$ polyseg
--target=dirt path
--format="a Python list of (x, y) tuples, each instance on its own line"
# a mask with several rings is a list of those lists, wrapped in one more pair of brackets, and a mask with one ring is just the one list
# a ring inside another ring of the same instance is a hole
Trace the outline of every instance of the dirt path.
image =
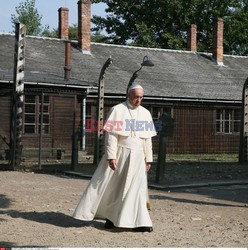
[(0, 246), (24, 247), (248, 247), (248, 211), (247, 204), (248, 200), (244, 192), (239, 198), (239, 189), (232, 191), (228, 189), (214, 190), (194, 189), (167, 191), (149, 190), (152, 208), (150, 212), (154, 227), (154, 233), (136, 233), (131, 231), (117, 230), (104, 230), (102, 221), (96, 221), (87, 223), (75, 220), (71, 216), (89, 180), (79, 179), (57, 175), (2, 171), (0, 175), (0, 221), (1, 225)]

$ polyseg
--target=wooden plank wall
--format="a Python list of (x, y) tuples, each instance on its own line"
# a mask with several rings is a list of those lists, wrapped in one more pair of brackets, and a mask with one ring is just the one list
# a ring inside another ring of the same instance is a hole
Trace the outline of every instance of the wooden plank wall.
[(7, 144), (3, 141), (1, 137), (5, 137), (7, 138), (7, 142), (11, 141), (10, 140), (10, 130), (11, 120), (12, 108), (12, 104), (11, 100), (12, 100), (10, 96), (3, 96), (5, 97), (0, 97), (0, 132), (1, 138), (0, 136), (0, 159), (5, 159), (6, 155), (5, 154), (5, 150), (8, 150), (9, 148)]
[(175, 121), (174, 126), (174, 130), (173, 137), (168, 139), (168, 152), (173, 153), (237, 153), (239, 149), (239, 133), (233, 134), (224, 134), (216, 133), (215, 126), (214, 114), (215, 110), (211, 107), (199, 108), (201, 107), (192, 107), (183, 106), (179, 107), (173, 107), (173, 117)]
[[(75, 132), (80, 134), (81, 126), (81, 101), (77, 99), (77, 95), (58, 95), (52, 96), (51, 94), (50, 101), (51, 108), (50, 113), (50, 134), (46, 134), (42, 135), (42, 149), (44, 157), (56, 157), (57, 150), (62, 150), (70, 158), (72, 147), (72, 141), (74, 118), (74, 102), (76, 107), (75, 114)], [(34, 149), (33, 150), (32, 156), (36, 157), (38, 153), (39, 145), (39, 134), (34, 135), (24, 135), (23, 142), (26, 148)], [(78, 143), (79, 147), (80, 145), (79, 141)]]
[[(172, 104), (160, 103), (158, 107), (170, 107), (172, 111), (172, 116), (174, 119), (174, 129), (173, 136), (167, 138), (167, 153), (205, 153), (209, 154), (228, 153), (237, 153), (239, 150), (239, 133), (229, 134), (224, 134), (216, 133), (215, 126), (215, 112), (216, 108), (237, 108), (237, 106), (221, 106), (210, 104), (211, 105), (187, 104), (183, 105), (178, 103)], [(120, 103), (116, 100), (105, 100), (105, 106), (106, 112), (115, 104)], [(158, 153), (158, 136), (153, 139), (153, 144), (154, 152)], [(144, 102), (145, 106), (153, 105), (153, 107), (157, 105), (155, 102)]]
[[(174, 131), (173, 136), (167, 139), (167, 153), (237, 153), (239, 149), (239, 133), (233, 134), (219, 134), (215, 132), (215, 118), (214, 114), (216, 107), (212, 105), (194, 105), (170, 104), (174, 121)], [(60, 148), (65, 150), (69, 156), (71, 153), (74, 115), (74, 105), (76, 93), (70, 95), (52, 96), (51, 107), (51, 133), (42, 137), (42, 148)], [(1, 135), (6, 135), (9, 139), (10, 129), (11, 106), (10, 97), (0, 97), (0, 131)], [(80, 149), (80, 135), (82, 131), (81, 124), (82, 114), (81, 105), (82, 99), (76, 97), (76, 122), (75, 127), (79, 137), (78, 146)], [(26, 148), (34, 148), (38, 149), (39, 141), (39, 135), (23, 136), (23, 143)], [(86, 132), (86, 150), (88, 154), (93, 154), (94, 150), (94, 132)], [(121, 102), (121, 100), (105, 99), (105, 117), (110, 108), (114, 105)], [(87, 97), (87, 102), (91, 103), (92, 118), (96, 119), (96, 100)], [(153, 138), (155, 154), (158, 150), (158, 137)], [(8, 147), (0, 140), (0, 149), (4, 150)], [(145, 106), (152, 105), (157, 105), (153, 102), (146, 102)], [(169, 107), (167, 103), (160, 103), (159, 106)]]
[[(53, 97), (53, 106), (52, 111), (53, 109), (52, 122), (52, 128), (51, 135), (53, 139), (52, 140), (52, 147), (54, 147), (71, 148), (71, 144), (73, 132), (74, 114), (74, 96), (70, 97)], [(80, 112), (76, 112), (77, 115), (80, 115)]]

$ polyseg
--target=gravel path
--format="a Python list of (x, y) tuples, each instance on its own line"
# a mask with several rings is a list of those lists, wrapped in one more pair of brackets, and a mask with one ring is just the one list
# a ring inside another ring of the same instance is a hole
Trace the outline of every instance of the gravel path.
[(84, 222), (73, 219), (71, 216), (88, 181), (61, 175), (54, 175), (33, 173), (1, 171), (0, 176), (0, 220), (1, 226), (0, 247), (128, 247), (248, 247), (248, 214), (247, 205), (248, 201), (247, 192), (243, 187), (238, 187), (234, 192), (227, 188), (205, 188), (164, 191), (150, 190), (151, 208), (150, 214), (154, 225), (154, 233), (139, 233), (121, 229), (105, 230), (103, 226), (103, 221)]

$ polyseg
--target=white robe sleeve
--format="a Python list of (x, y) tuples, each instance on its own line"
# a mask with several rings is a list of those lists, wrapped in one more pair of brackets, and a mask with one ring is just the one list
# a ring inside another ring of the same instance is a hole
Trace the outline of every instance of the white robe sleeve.
[(146, 138), (148, 139), (144, 139), (144, 146), (145, 156), (146, 162), (153, 162), (153, 155), (152, 146), (152, 142), (151, 138)]
[(106, 158), (107, 160), (112, 159), (116, 159), (117, 151), (118, 139), (118, 135), (116, 134), (111, 133), (107, 132), (105, 136), (105, 150)]

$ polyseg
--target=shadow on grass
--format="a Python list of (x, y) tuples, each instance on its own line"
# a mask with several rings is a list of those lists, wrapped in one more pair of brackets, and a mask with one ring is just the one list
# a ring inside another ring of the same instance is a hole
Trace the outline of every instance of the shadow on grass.
[[(164, 170), (164, 179), (162, 179), (161, 184), (173, 185), (178, 184), (185, 184), (198, 182), (217, 181), (248, 180), (248, 166), (239, 164), (236, 162), (190, 162), (184, 161), (186, 162), (169, 162), (165, 163)], [(154, 163), (148, 175), (149, 181), (151, 183), (155, 183), (155, 179), (157, 168), (156, 163)]]
[(6, 161), (1, 161), (0, 166), (0, 171), (10, 171), (11, 169), (9, 163)]

